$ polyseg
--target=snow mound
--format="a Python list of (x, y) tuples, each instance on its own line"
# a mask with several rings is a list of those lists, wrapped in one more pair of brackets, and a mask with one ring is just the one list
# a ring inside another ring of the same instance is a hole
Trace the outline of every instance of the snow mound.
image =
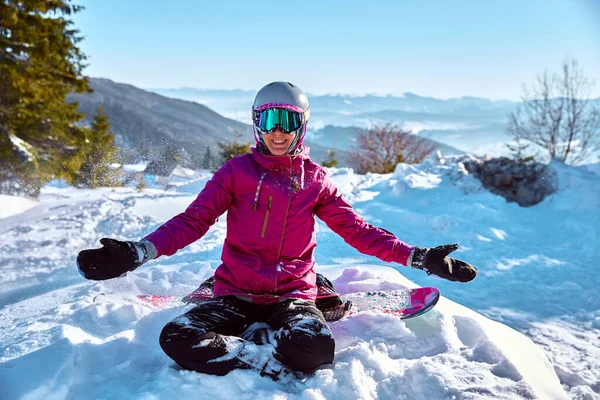
[[(229, 399), (284, 398), (295, 399), (354, 398), (400, 398), (421, 399), (462, 397), (466, 398), (535, 399), (560, 399), (566, 397), (554, 370), (543, 352), (523, 335), (443, 297), (434, 310), (421, 317), (404, 321), (386, 314), (360, 313), (331, 324), (336, 340), (336, 359), (334, 364), (322, 367), (313, 376), (279, 383), (263, 377), (253, 371), (235, 371), (222, 378), (181, 370), (162, 352), (157, 342), (160, 331), (167, 322), (188, 309), (183, 306), (155, 307), (135, 300), (135, 293), (169, 291), (192, 277), (197, 281), (213, 271), (206, 264), (194, 267), (154, 265), (141, 273), (108, 282), (85, 283), (54, 291), (7, 306), (1, 312), (3, 344), (0, 359), (3, 364), (0, 374), (5, 398), (188, 398), (202, 393), (202, 398)], [(343, 270), (338, 266), (321, 266), (320, 270), (335, 279), (334, 284), (342, 290), (381, 290), (416, 286), (391, 268), (372, 265), (357, 265)]]
[(560, 209), (597, 210), (600, 208), (600, 176), (597, 172), (598, 168), (582, 168), (584, 167), (575, 168), (558, 161), (553, 160), (550, 166), (557, 173), (559, 185), (559, 195), (550, 196), (546, 201), (550, 202), (555, 208)]

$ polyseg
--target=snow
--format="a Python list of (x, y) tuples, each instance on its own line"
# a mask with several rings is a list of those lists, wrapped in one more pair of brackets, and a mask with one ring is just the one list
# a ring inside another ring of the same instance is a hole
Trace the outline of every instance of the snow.
[(0, 195), (0, 218), (4, 218), (21, 213), (37, 205), (37, 201), (30, 199), (7, 195)]
[(600, 175), (600, 162), (595, 162), (597, 163), (588, 164), (581, 167), (584, 170), (591, 173), (598, 175)]
[(34, 157), (32, 153), (32, 146), (25, 141), (12, 134), (9, 134), (8, 137), (14, 147), (21, 156), (29, 162), (33, 161)]
[(327, 275), (341, 293), (423, 286), (438, 286), (443, 296), (434, 310), (416, 319), (403, 321), (391, 315), (361, 312), (330, 325), (337, 341), (335, 364), (324, 366), (311, 377), (274, 382), (252, 371), (235, 371), (222, 378), (178, 369), (157, 344), (161, 328), (188, 308), (175, 302), (162, 309), (136, 300), (136, 293), (182, 296), (196, 288), (218, 266), (226, 225), (222, 217), (204, 237), (171, 257), (155, 260), (125, 277), (103, 282), (86, 281), (76, 272), (75, 257), (81, 249), (98, 246), (99, 238), (138, 239), (186, 208), (211, 175), (205, 171), (189, 174), (170, 190), (125, 188), (82, 190), (55, 183), (44, 187), (38, 201), (7, 196), (0, 197), (0, 389), (2, 399), (76, 399), (117, 398), (140, 399), (187, 398), (238, 399), (372, 399), (600, 399), (600, 301), (597, 295), (600, 279), (597, 271), (600, 177), (591, 170), (552, 163), (560, 182), (560, 191), (534, 207), (522, 208), (488, 192), (452, 158), (415, 165), (399, 165), (394, 173), (358, 175), (346, 168), (330, 169), (331, 177), (351, 203), (371, 223), (396, 233), (401, 240), (422, 246), (460, 243), (455, 255), (479, 267), (479, 278), (468, 284), (448, 282), (402, 266), (389, 264), (358, 253), (319, 221), (318, 228), (317, 269)]
[(132, 172), (136, 173), (139, 172), (143, 172), (147, 166), (147, 163), (140, 163), (138, 164), (128, 164), (123, 166), (123, 170), (126, 172)]

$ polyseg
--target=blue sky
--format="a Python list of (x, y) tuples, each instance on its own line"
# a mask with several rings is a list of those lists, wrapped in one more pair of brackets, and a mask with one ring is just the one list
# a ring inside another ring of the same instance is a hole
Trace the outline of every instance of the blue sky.
[(208, 1), (103, 0), (82, 2), (86, 9), (75, 17), (76, 26), (86, 39), (80, 45), (89, 58), (86, 74), (93, 77), (103, 77), (144, 88), (194, 87), (216, 89), (258, 89), (272, 80), (289, 80), (311, 93), (398, 94), (406, 92), (441, 98), (476, 96), (497, 99), (519, 99), (523, 82), (531, 82), (545, 69), (557, 72), (566, 56), (577, 59), (587, 76), (597, 81), (592, 96), (600, 98), (600, 0), (514, 0), (491, 1), (478, 0), (314, 1)]

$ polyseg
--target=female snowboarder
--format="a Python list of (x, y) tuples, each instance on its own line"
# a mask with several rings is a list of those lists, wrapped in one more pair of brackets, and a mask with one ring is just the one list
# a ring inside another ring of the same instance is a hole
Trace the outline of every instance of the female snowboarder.
[[(222, 166), (186, 210), (137, 242), (101, 239), (102, 248), (81, 251), (77, 259), (78, 267), (84, 278), (96, 280), (110, 279), (134, 270), (147, 261), (163, 255), (169, 256), (203, 236), (220, 215), (227, 212), (227, 231), (222, 252), (222, 263), (216, 270), (214, 277), (214, 298), (195, 307), (166, 325), (160, 334), (160, 344), (165, 353), (183, 368), (222, 376), (237, 368), (253, 368), (276, 379), (281, 371), (289, 369), (309, 373), (324, 364), (332, 363), (334, 358), (334, 338), (315, 302), (317, 291), (313, 257), (316, 245), (315, 216), (357, 250), (385, 261), (417, 268), (453, 281), (467, 282), (475, 278), (477, 269), (467, 263), (448, 256), (459, 245), (446, 245), (433, 248), (424, 248), (408, 245), (386, 230), (372, 226), (354, 211), (328, 177), (324, 169), (309, 158), (309, 147), (303, 145), (310, 113), (308, 98), (301, 89), (289, 82), (271, 82), (257, 93), (252, 109), (253, 128), (256, 144), (251, 153), (232, 158)], [(273, 346), (274, 361), (257, 356), (256, 346), (268, 343)], [(245, 331), (254, 322), (267, 323), (274, 332), (270, 337), (263, 330)]]

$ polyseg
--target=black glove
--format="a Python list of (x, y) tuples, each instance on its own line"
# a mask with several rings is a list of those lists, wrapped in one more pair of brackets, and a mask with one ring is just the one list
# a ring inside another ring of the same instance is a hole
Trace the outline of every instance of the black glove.
[(422, 248), (416, 247), (412, 258), (411, 267), (421, 269), (425, 271), (429, 274), (433, 274), (445, 279), (452, 281), (468, 282), (474, 279), (477, 274), (477, 269), (473, 266), (465, 262), (448, 256), (452, 252), (458, 249), (459, 244), (451, 244), (449, 245), (444, 245), (433, 248)]
[(118, 277), (129, 271), (134, 270), (148, 260), (148, 254), (146, 246), (138, 242), (122, 241), (108, 238), (104, 238), (99, 241), (104, 247), (97, 249), (84, 250), (80, 252), (77, 258), (77, 265), (80, 272), (86, 279), (97, 280), (104, 280)]

